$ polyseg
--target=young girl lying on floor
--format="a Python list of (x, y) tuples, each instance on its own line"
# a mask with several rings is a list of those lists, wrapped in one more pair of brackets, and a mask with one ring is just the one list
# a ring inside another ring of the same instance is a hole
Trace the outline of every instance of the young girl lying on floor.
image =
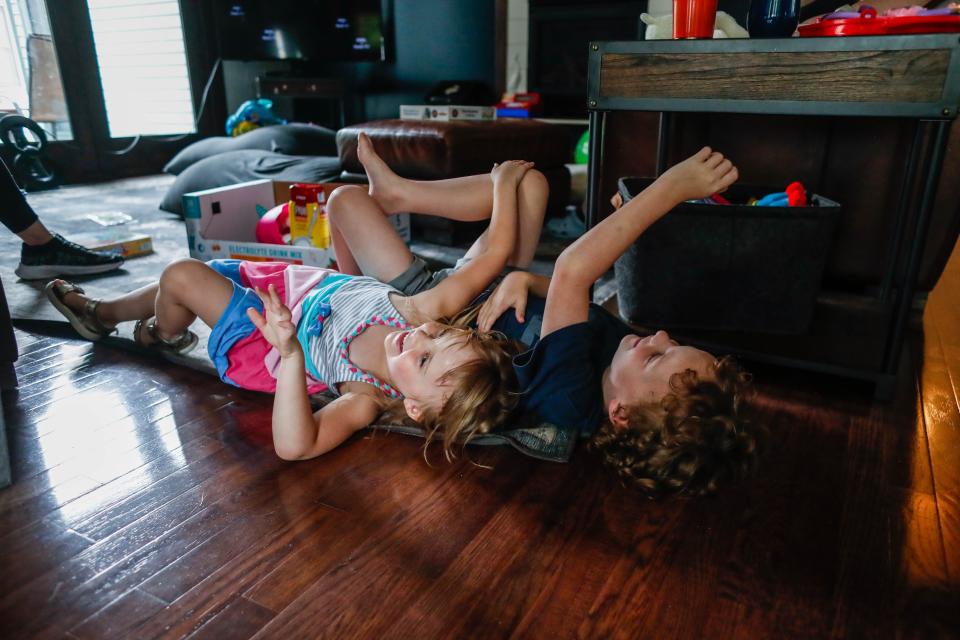
[[(328, 203), (338, 261), (347, 273), (275, 263), (182, 260), (167, 266), (158, 282), (111, 301), (88, 299), (80, 288), (58, 279), (47, 285), (47, 296), (80, 334), (92, 340), (110, 334), (118, 321), (138, 320), (133, 337), (144, 344), (182, 352), (197, 341), (187, 328), (197, 317), (213, 328), (207, 348), (223, 380), (248, 389), (274, 392), (273, 433), (276, 452), (285, 459), (307, 459), (327, 452), (387, 411), (401, 408), (430, 433), (442, 437), (448, 456), (453, 444), (496, 427), (509, 416), (516, 401), (510, 357), (517, 352), (512, 343), (470, 330), (458, 329), (434, 321), (457, 314), (500, 273), (508, 261), (528, 267), (536, 245), (514, 247), (518, 224), (540, 227), (546, 203), (546, 181), (528, 162), (510, 161), (494, 167), (491, 175), (415, 184), (402, 197), (409, 210), (464, 219), (491, 218), (490, 226), (472, 250), (471, 260), (453, 272), (424, 283), (425, 268), (413, 258), (387, 220), (384, 210), (360, 189), (338, 189)], [(315, 413), (311, 409), (308, 394), (327, 388), (339, 397)], [(393, 280), (396, 288), (372, 278), (355, 276), (357, 265), (380, 280)], [(368, 139), (361, 140), (361, 160), (373, 153)]]
[[(744, 417), (748, 376), (729, 358), (718, 359), (704, 351), (679, 344), (663, 331), (641, 339), (626, 324), (590, 302), (590, 287), (649, 226), (681, 202), (722, 192), (737, 179), (737, 169), (720, 154), (705, 148), (691, 158), (675, 166), (625, 206), (615, 195), (615, 212), (567, 248), (558, 259), (552, 279), (518, 271), (507, 276), (478, 312), (478, 326), (482, 331), (493, 329), (536, 346), (513, 360), (521, 391), (521, 408), (557, 426), (591, 438), (591, 446), (623, 481), (633, 485), (652, 496), (708, 494), (749, 474), (755, 465), (758, 439), (764, 431)], [(542, 300), (528, 299), (528, 292), (547, 299), (544, 308)]]

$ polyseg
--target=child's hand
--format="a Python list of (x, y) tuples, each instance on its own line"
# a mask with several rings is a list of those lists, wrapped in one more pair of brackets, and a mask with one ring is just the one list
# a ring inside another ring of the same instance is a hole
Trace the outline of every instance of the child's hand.
[(248, 316), (270, 344), (278, 350), (282, 359), (302, 352), (296, 336), (296, 326), (292, 321), (291, 311), (286, 307), (279, 297), (273, 284), (269, 284), (267, 293), (257, 287), (256, 292), (263, 303), (265, 316), (260, 314), (256, 309), (251, 308), (247, 309)]
[(657, 182), (662, 182), (668, 187), (678, 203), (693, 199), (705, 198), (724, 191), (738, 179), (738, 173), (736, 167), (720, 153), (713, 151), (708, 147), (704, 147), (693, 156), (672, 167), (658, 178)]
[(516, 319), (521, 323), (525, 322), (524, 315), (527, 302), (529, 289), (526, 278), (526, 272), (514, 272), (507, 275), (483, 304), (479, 312), (477, 323), (479, 331), (488, 333), (496, 320), (506, 311), (511, 308), (515, 308)]
[(510, 184), (514, 186), (518, 185), (525, 173), (535, 166), (533, 162), (518, 160), (512, 160), (495, 164), (491, 172), (491, 176), (494, 184)]

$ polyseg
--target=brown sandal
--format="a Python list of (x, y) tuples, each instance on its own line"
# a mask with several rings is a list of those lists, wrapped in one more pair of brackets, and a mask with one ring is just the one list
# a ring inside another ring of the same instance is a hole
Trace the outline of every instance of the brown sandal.
[(102, 301), (98, 299), (87, 300), (82, 310), (78, 313), (66, 305), (63, 300), (67, 294), (73, 292), (85, 295), (84, 289), (77, 285), (60, 279), (49, 282), (44, 289), (44, 294), (58, 311), (66, 318), (74, 329), (83, 337), (94, 342), (117, 331), (116, 328), (105, 325), (99, 318), (97, 314), (97, 307)]
[[(188, 329), (183, 331), (180, 335), (169, 339), (162, 338), (158, 333), (156, 325), (156, 318), (152, 316), (150, 318), (138, 320), (133, 328), (133, 338), (137, 344), (150, 348), (177, 354), (185, 354), (194, 348), (199, 340), (197, 335)], [(149, 343), (143, 341), (141, 336), (143, 329), (153, 341)]]

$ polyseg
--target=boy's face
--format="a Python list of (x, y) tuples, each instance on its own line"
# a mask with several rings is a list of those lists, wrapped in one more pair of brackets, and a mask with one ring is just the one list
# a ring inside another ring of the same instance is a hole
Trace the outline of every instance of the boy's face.
[(716, 359), (709, 353), (692, 347), (679, 345), (663, 330), (644, 338), (634, 335), (628, 335), (621, 342), (612, 360), (609, 374), (610, 396), (622, 405), (629, 406), (659, 402), (670, 390), (669, 381), (673, 374), (689, 369), (694, 369), (701, 378), (711, 378)]
[(440, 323), (430, 322), (415, 329), (393, 332), (387, 335), (384, 343), (389, 374), (394, 386), (405, 396), (404, 405), (411, 418), (419, 421), (422, 410), (428, 407), (438, 409), (442, 407), (446, 395), (449, 391), (449, 385), (440, 381), (447, 372), (477, 358), (475, 352), (465, 345), (462, 337), (448, 331), (448, 327)]

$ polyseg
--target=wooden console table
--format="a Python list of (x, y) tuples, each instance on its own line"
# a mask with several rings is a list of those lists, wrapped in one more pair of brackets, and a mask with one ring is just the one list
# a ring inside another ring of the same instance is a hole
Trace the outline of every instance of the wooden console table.
[[(744, 353), (749, 358), (875, 381), (878, 396), (887, 396), (892, 392), (943, 161), (949, 130), (960, 106), (960, 36), (954, 33), (933, 35), (772, 39), (599, 42), (590, 45), (588, 103), (591, 138), (587, 207), (588, 228), (597, 222), (601, 204), (600, 184), (607, 113), (624, 110), (661, 112), (656, 171), (660, 172), (665, 166), (667, 125), (671, 112), (738, 113), (774, 115), (895, 117), (917, 119), (917, 130), (906, 160), (896, 218), (878, 298), (893, 305), (892, 321), (885, 339), (883, 365), (879, 370), (852, 368), (766, 353)], [(896, 259), (905, 243), (909, 243), (909, 258), (900, 265)], [(911, 187), (919, 175), (922, 181), (918, 197), (911, 197)]]

